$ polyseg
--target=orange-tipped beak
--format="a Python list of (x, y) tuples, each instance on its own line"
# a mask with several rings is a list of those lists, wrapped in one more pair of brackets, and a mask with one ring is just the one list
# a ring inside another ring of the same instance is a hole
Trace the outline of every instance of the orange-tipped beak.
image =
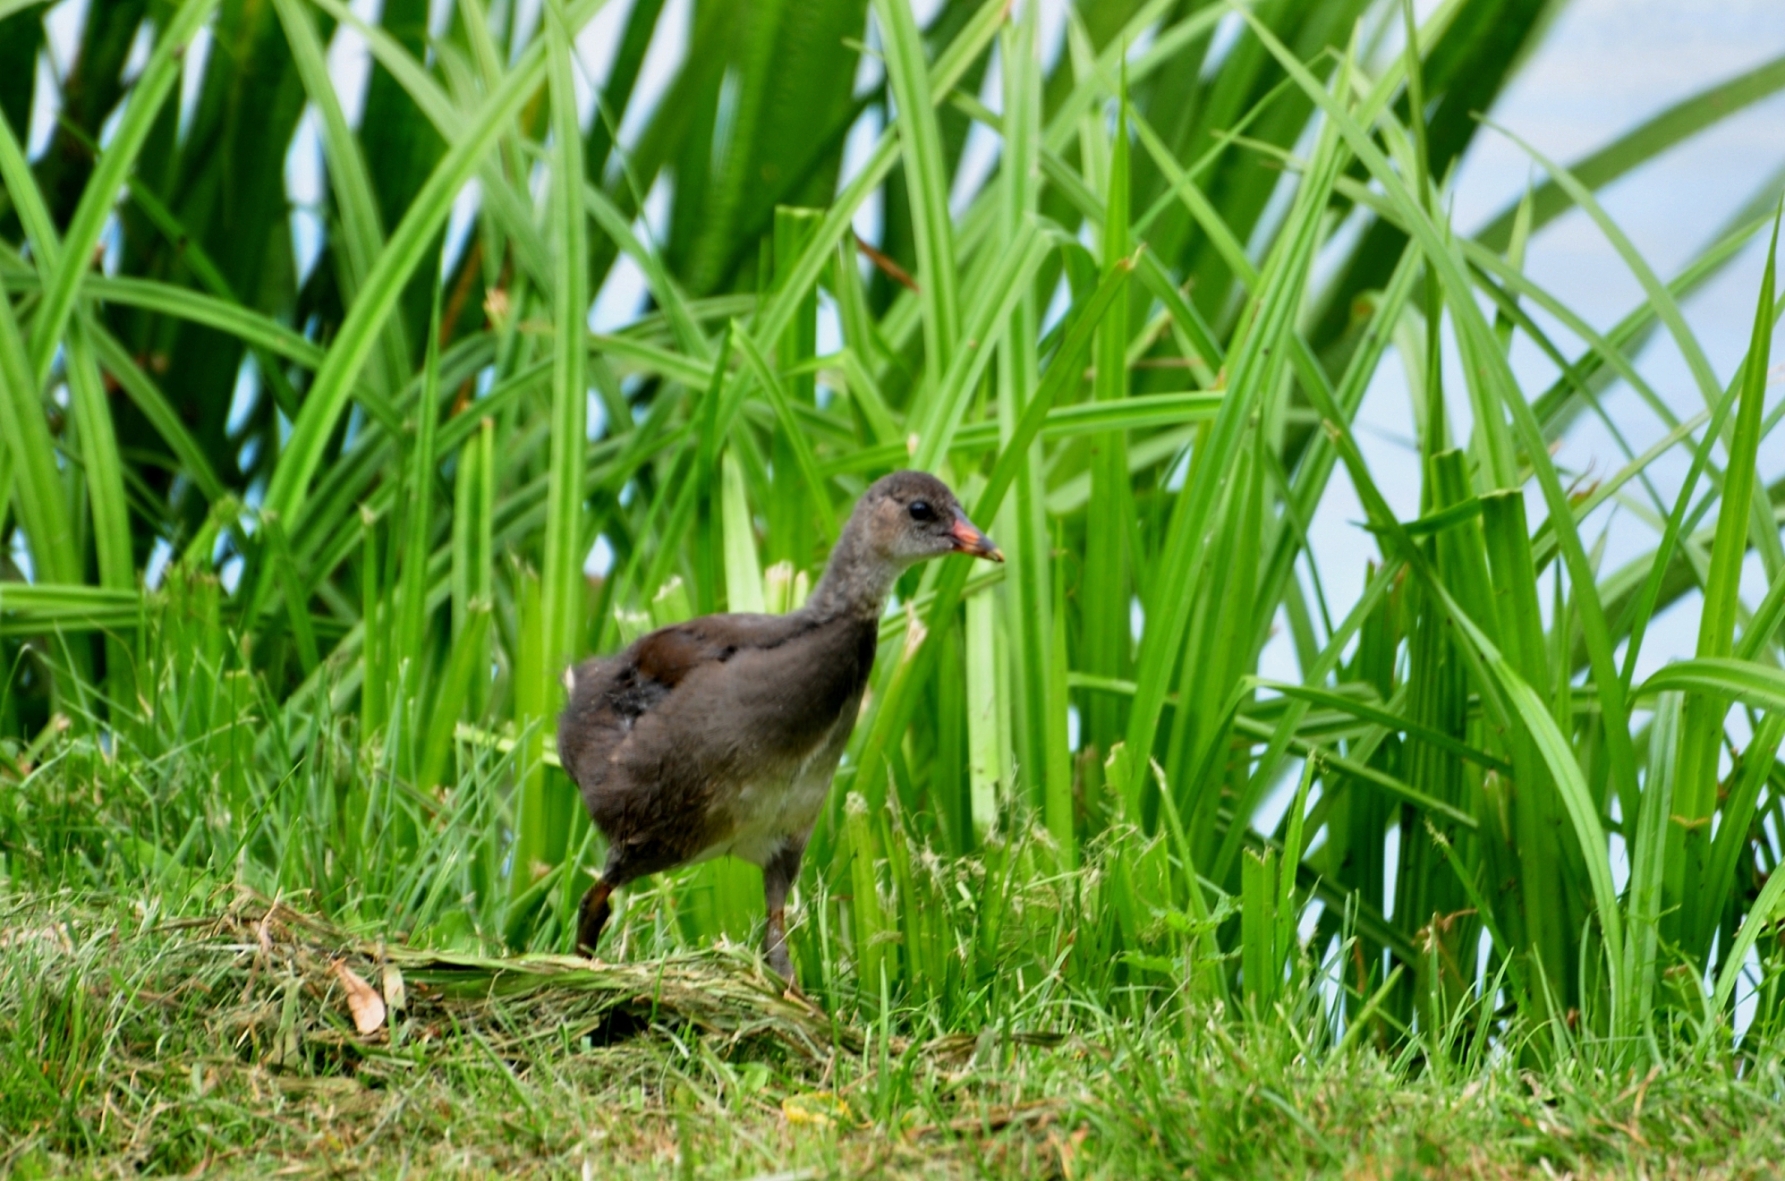
[(963, 516), (957, 516), (951, 530), (957, 552), (1002, 563), (1005, 559), (1000, 549), (991, 539)]

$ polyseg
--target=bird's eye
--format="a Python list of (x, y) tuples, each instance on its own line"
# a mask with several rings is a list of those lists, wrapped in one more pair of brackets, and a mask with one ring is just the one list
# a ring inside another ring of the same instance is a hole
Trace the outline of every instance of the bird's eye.
[(936, 515), (934, 510), (928, 502), (923, 500), (917, 500), (910, 503), (908, 509), (909, 515), (917, 522), (929, 522), (934, 520)]

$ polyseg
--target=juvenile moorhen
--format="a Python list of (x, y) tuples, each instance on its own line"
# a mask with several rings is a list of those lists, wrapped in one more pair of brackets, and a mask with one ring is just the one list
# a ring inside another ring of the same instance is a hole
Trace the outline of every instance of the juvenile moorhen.
[(832, 553), (823, 577), (803, 607), (783, 616), (720, 613), (650, 632), (616, 656), (588, 660), (566, 675), (571, 698), (559, 721), (558, 752), (609, 845), (605, 869), (581, 901), (578, 948), (592, 956), (609, 913), (612, 891), (643, 876), (726, 853), (762, 867), (768, 920), (764, 948), (768, 965), (791, 984), (794, 976), (785, 941), (785, 900), (854, 723), (876, 654), (878, 621), (896, 578), (919, 561), (955, 552), (1002, 562), (1003, 554), (966, 516), (948, 486), (925, 472), (899, 471), (878, 480), (860, 498)]

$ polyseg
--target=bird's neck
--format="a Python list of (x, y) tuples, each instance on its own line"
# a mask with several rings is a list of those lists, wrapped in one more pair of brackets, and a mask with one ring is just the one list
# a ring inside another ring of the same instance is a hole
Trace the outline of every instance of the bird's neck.
[(886, 600), (904, 567), (872, 551), (856, 529), (851, 527), (844, 530), (830, 556), (825, 571), (803, 609), (820, 619), (847, 615), (863, 619), (877, 619), (883, 611)]

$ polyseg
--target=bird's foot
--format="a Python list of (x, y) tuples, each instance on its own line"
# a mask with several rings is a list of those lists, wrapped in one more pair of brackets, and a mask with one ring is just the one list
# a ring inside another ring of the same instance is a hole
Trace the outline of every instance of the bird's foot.
[(765, 964), (774, 977), (778, 977), (782, 987), (782, 998), (810, 1008), (813, 1004), (801, 988), (790, 958), (783, 951), (780, 956), (770, 955)]
[(787, 947), (785, 913), (781, 907), (775, 907), (770, 910), (767, 917), (764, 956), (768, 969), (797, 990), (797, 979)]

